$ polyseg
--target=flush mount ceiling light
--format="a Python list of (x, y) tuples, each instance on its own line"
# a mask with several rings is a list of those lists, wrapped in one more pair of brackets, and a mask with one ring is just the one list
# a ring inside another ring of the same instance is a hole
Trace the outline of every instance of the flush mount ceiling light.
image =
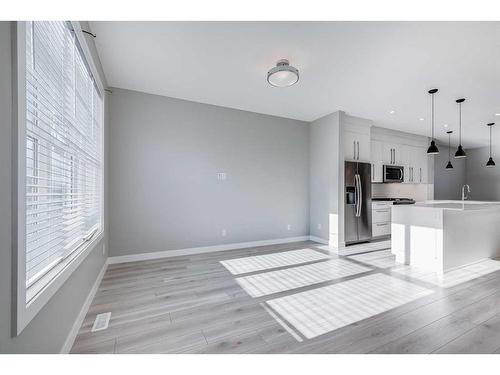
[(448, 131), (446, 132), (448, 135), (449, 140), (448, 145), (448, 153), (449, 159), (447, 164), (445, 168), (448, 169), (453, 169), (453, 166), (450, 159), (451, 159), (450, 151), (451, 147), (451, 134), (454, 132), (452, 131)]
[(462, 113), (461, 109), (462, 103), (466, 100), (463, 98), (460, 99), (455, 100), (457, 101), (455, 102), (459, 104), (459, 144), (457, 150), (455, 154), (455, 158), (462, 158), (466, 157), (466, 154), (461, 144), (461, 140), (462, 120)]
[(493, 123), (488, 123), (487, 125), (489, 128), (489, 159), (486, 164), (486, 167), (494, 167), (495, 165), (495, 163), (492, 158), (491, 148), (492, 136), (492, 126), (495, 124)]
[(434, 94), (439, 90), (437, 89), (432, 89), (427, 92), (431, 95), (431, 143), (427, 151), (427, 154), (436, 155), (434, 154), (439, 154), (439, 151), (435, 143), (434, 138)]
[(277, 62), (275, 67), (268, 71), (267, 76), (267, 80), (270, 85), (277, 87), (287, 87), (292, 85), (298, 82), (299, 78), (299, 73), (298, 69), (290, 65), (288, 59), (282, 59)]

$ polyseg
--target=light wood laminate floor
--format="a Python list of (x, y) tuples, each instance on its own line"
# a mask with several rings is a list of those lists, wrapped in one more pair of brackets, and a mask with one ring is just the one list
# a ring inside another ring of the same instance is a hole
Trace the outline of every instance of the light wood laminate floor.
[[(407, 266), (396, 265), (389, 249), (349, 256), (328, 255), (323, 246), (313, 242), (295, 243), (110, 265), (107, 270), (72, 348), (73, 353), (500, 353), (500, 262), (491, 260), (451, 272), (442, 279)], [(97, 313), (111, 312), (110, 325), (105, 331), (90, 332)]]

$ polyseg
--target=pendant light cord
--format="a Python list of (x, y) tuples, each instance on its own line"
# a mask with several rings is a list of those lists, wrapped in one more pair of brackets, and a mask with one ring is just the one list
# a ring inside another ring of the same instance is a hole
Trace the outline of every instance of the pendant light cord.
[(459, 103), (459, 145), (461, 145), (461, 134), (462, 120), (462, 116), (461, 107), (462, 103)]
[(492, 126), (489, 126), (490, 133), (489, 136), (490, 136), (489, 139), (490, 137), (489, 142), (489, 155), (490, 153), (489, 157), (491, 158), (491, 152), (492, 136)]
[(449, 139), (449, 144), (448, 151), (449, 157), (449, 161), (450, 163), (451, 155), (450, 149), (451, 147), (451, 133), (448, 133)]
[(431, 107), (431, 126), (432, 140), (434, 140), (434, 94), (432, 94)]

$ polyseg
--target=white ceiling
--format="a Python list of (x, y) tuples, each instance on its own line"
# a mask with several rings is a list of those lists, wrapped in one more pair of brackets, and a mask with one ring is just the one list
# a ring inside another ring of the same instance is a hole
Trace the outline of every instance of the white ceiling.
[[(500, 112), (500, 22), (116, 22), (90, 22), (92, 31), (97, 35), (96, 44), (108, 82), (111, 86), (284, 117), (309, 121), (338, 110), (343, 110), (350, 114), (374, 120), (376, 125), (424, 135), (430, 132), (430, 100), (427, 90), (434, 87), (439, 88), (436, 98), (436, 137), (446, 141), (444, 123), (449, 124), (454, 133), (455, 144), (458, 139), (458, 120), (456, 98), (467, 97), (463, 107), (463, 143), (466, 148), (487, 144), (488, 134), (486, 122), (500, 121), (494, 114)], [(288, 88), (273, 88), (266, 81), (266, 73), (280, 58), (286, 58), (300, 70), (300, 83)]]

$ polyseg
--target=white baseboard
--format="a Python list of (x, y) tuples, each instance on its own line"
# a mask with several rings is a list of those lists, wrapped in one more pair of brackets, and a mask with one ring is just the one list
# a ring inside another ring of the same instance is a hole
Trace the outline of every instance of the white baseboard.
[(161, 251), (127, 255), (110, 257), (108, 259), (108, 264), (113, 264), (130, 262), (148, 260), (172, 257), (198, 254), (222, 251), (226, 251), (259, 246), (267, 246), (271, 245), (311, 240), (319, 242), (309, 236), (301, 236), (299, 237), (291, 237), (278, 239), (244, 242), (210, 246), (189, 248), (174, 250)]
[(106, 271), (108, 264), (108, 260), (106, 260), (93, 285), (76, 319), (66, 340), (61, 349), (60, 353), (65, 354), (69, 353), (72, 347), (79, 330), (83, 322), (98, 289), (102, 279)]
[(329, 241), (316, 236), (309, 236), (309, 240), (319, 243), (327, 245), (329, 244)]

